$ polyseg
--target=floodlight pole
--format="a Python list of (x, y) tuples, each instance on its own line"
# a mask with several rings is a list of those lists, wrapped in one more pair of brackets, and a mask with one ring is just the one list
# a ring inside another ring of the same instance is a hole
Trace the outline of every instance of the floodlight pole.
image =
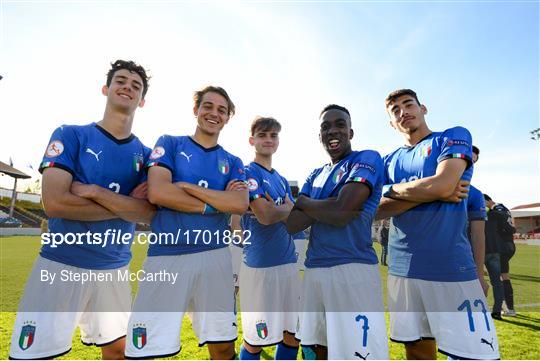
[(9, 212), (9, 217), (13, 217), (13, 216), (15, 205), (17, 194), (16, 190), (17, 186), (17, 179), (18, 178), (14, 177), (14, 185), (12, 194), (10, 207)]

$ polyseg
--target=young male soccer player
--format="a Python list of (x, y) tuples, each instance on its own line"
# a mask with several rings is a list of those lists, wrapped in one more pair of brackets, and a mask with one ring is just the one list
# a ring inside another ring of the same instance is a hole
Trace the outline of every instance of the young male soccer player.
[[(156, 209), (146, 201), (146, 183), (142, 183), (144, 179), (144, 163), (150, 151), (130, 132), (136, 108), (144, 106), (144, 97), (148, 88), (148, 79), (145, 69), (131, 61), (117, 60), (107, 74), (107, 81), (101, 92), (108, 98), (103, 118), (100, 122), (81, 126), (64, 125), (54, 130), (39, 170), (43, 173), (43, 204), (49, 219), (49, 234), (63, 235), (65, 242), (60, 244), (44, 244), (28, 281), (15, 323), (9, 357), (23, 359), (41, 359), (54, 358), (70, 351), (74, 329), (80, 325), (82, 343), (101, 346), (103, 359), (123, 359), (124, 342), (131, 303), (130, 283), (118, 280), (118, 273), (126, 270), (131, 257), (130, 247), (136, 222), (150, 223)], [(113, 279), (83, 283), (76, 280), (90, 274)], [(117, 235), (127, 235), (123, 242), (114, 242), (109, 236), (113, 233)], [(61, 279), (63, 274), (73, 274), (73, 279)], [(71, 235), (80, 236), (74, 245)], [(48, 275), (47, 282), (43, 281), (43, 274)]]
[[(483, 195), (476, 187), (470, 185), (467, 200), (467, 212), (469, 224), (468, 230), (472, 248), (474, 261), (476, 266), (477, 276), (479, 280), (485, 296), (487, 297), (489, 286), (484, 278), (484, 265), (486, 245), (485, 234), (485, 225), (487, 217), (486, 208)], [(473, 165), (478, 159), (479, 153), (479, 149), (473, 145), (472, 150), (472, 159)]]
[(211, 359), (231, 359), (235, 357), (234, 342), (237, 336), (234, 309), (234, 290), (231, 257), (228, 247), (232, 239), (228, 213), (243, 214), (248, 208), (248, 194), (242, 162), (218, 145), (219, 134), (235, 110), (234, 105), (226, 91), (221, 87), (209, 86), (195, 93), (193, 111), (198, 121), (194, 136), (163, 136), (157, 141), (147, 165), (149, 182), (148, 195), (151, 202), (160, 206), (151, 225), (152, 231), (161, 240), (150, 245), (144, 269), (151, 272), (166, 271), (177, 275), (179, 279), (175, 283), (147, 282), (140, 283), (128, 329), (129, 341), (126, 346), (126, 356), (131, 358), (152, 357), (163, 357), (180, 352), (180, 333), (184, 312), (189, 309), (192, 313), (193, 327), (201, 346), (207, 343)]
[(287, 228), (291, 234), (311, 226), (304, 277), (303, 310), (300, 319), (299, 330), (296, 337), (301, 340), (304, 358), (333, 359), (388, 359), (388, 347), (377, 255), (372, 246), (371, 227), (381, 194), (383, 165), (379, 154), (373, 150), (353, 151), (350, 140), (353, 136), (349, 111), (340, 105), (329, 105), (322, 110), (320, 117), (320, 140), (332, 162), (313, 171), (307, 180), (287, 221)]
[(499, 357), (498, 346), (494, 325), (487, 309), (487, 303), (479, 281), (469, 242), (466, 236), (467, 215), (466, 202), (461, 200), (467, 196), (467, 185), (472, 176), (471, 157), (471, 135), (465, 128), (455, 127), (442, 132), (431, 132), (424, 119), (428, 109), (419, 102), (415, 92), (408, 89), (393, 91), (386, 99), (386, 108), (390, 116), (390, 125), (403, 134), (406, 144), (384, 158), (386, 180), (378, 215), (382, 218), (392, 216), (389, 245), (388, 305), (391, 312), (391, 340), (405, 343), (407, 359), (436, 359), (434, 337), (441, 352), (452, 357), (490, 359)]
[(295, 247), (292, 238), (287, 231), (285, 222), (293, 206), (291, 190), (288, 181), (272, 167), (272, 158), (279, 145), (280, 122), (271, 117), (258, 117), (252, 123), (249, 141), (255, 150), (255, 159), (245, 168), (250, 200), (251, 211), (242, 216), (242, 229), (249, 232), (244, 239), (244, 262), (241, 266), (240, 277), (240, 299), (242, 314), (243, 345), (240, 354), (240, 359), (250, 360), (259, 359), (262, 347), (277, 344), (275, 360), (296, 360), (298, 349), (298, 343), (294, 337), (298, 321), (298, 313), (300, 290), (300, 281), (296, 263)]

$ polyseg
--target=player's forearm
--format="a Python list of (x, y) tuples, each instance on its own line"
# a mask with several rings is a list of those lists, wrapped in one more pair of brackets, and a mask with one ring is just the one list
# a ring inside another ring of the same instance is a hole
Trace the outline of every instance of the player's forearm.
[(203, 213), (205, 207), (204, 202), (197, 198), (192, 196), (179, 187), (174, 184), (166, 182), (153, 185), (149, 183), (148, 194), (149, 201), (153, 204), (182, 212), (191, 213)]
[(210, 205), (221, 212), (241, 215), (247, 211), (249, 205), (248, 192), (247, 190), (237, 190), (221, 191), (209, 189), (188, 183), (182, 183), (182, 189), (192, 196)]
[(277, 206), (271, 202), (267, 202), (267, 204), (261, 212), (256, 212), (255, 215), (260, 224), (269, 225), (274, 224), (280, 222), (285, 222), (287, 219), (291, 210), (290, 206), (284, 205)]
[(350, 221), (358, 216), (360, 210), (347, 209), (342, 199), (338, 198), (331, 198), (320, 200), (316, 200), (306, 197), (300, 197), (296, 204), (297, 208), (303, 211), (307, 215), (315, 220), (335, 226), (342, 227), (349, 223)]
[(408, 182), (393, 184), (390, 192), (387, 196), (391, 198), (422, 203), (431, 202), (446, 198), (450, 196), (456, 186), (444, 178), (436, 176), (423, 178)]
[(89, 199), (77, 196), (69, 192), (67, 192), (61, 195), (53, 195), (49, 196), (43, 193), (43, 203), (45, 212), (48, 217), (82, 221), (100, 221), (120, 218), (115, 214), (104, 207)]
[(286, 221), (286, 227), (289, 234), (297, 233), (306, 229), (315, 223), (315, 219), (310, 217), (300, 210), (296, 208), (293, 208), (288, 217)]
[(473, 254), (474, 259), (479, 277), (483, 277), (485, 256), (485, 232), (484, 234), (485, 222), (483, 221), (471, 221), (470, 228), (471, 226), (471, 242)]
[(90, 198), (94, 201), (117, 215), (121, 218), (129, 222), (150, 224), (156, 212), (156, 207), (148, 202), (147, 200), (134, 198), (129, 196), (121, 195), (101, 187), (97, 187), (95, 194)]
[(382, 197), (379, 204), (375, 218), (377, 220), (383, 219), (399, 215), (415, 207), (421, 203), (417, 202), (413, 202), (404, 200), (399, 200), (383, 197)]

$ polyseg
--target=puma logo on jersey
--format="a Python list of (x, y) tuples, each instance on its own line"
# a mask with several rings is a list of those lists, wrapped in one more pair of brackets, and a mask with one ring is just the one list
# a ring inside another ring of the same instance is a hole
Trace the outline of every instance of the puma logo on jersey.
[(95, 156), (96, 160), (99, 161), (99, 156), (102, 152), (103, 151), (98, 151), (100, 152), (96, 153), (91, 149), (87, 147), (86, 149), (86, 153), (89, 153)]
[(493, 338), (491, 339), (491, 343), (485, 339), (483, 338), (481, 338), (481, 344), (485, 344), (489, 345), (492, 349), (494, 352), (494, 348), (492, 344), (493, 344)]
[(371, 353), (368, 353), (364, 356), (357, 352), (356, 351), (354, 355), (359, 358), (365, 360), (367, 359), (367, 356)]
[(270, 187), (270, 182), (268, 180), (264, 179), (263, 178), (263, 183), (265, 183), (269, 185)]
[(192, 154), (188, 155), (184, 152), (183, 151), (179, 154), (183, 156), (188, 160), (186, 161), (190, 162), (190, 158), (192, 157)]

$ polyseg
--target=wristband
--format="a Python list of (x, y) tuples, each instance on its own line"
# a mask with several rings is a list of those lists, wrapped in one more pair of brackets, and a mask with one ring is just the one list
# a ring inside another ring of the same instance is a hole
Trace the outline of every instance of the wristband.
[(382, 190), (382, 196), (387, 198), (391, 198), (392, 190), (392, 184), (385, 184), (387, 185), (383, 185)]
[(218, 213), (218, 210), (213, 207), (210, 205), (209, 204), (205, 203), (203, 212), (201, 213), (204, 214), (213, 214)]

